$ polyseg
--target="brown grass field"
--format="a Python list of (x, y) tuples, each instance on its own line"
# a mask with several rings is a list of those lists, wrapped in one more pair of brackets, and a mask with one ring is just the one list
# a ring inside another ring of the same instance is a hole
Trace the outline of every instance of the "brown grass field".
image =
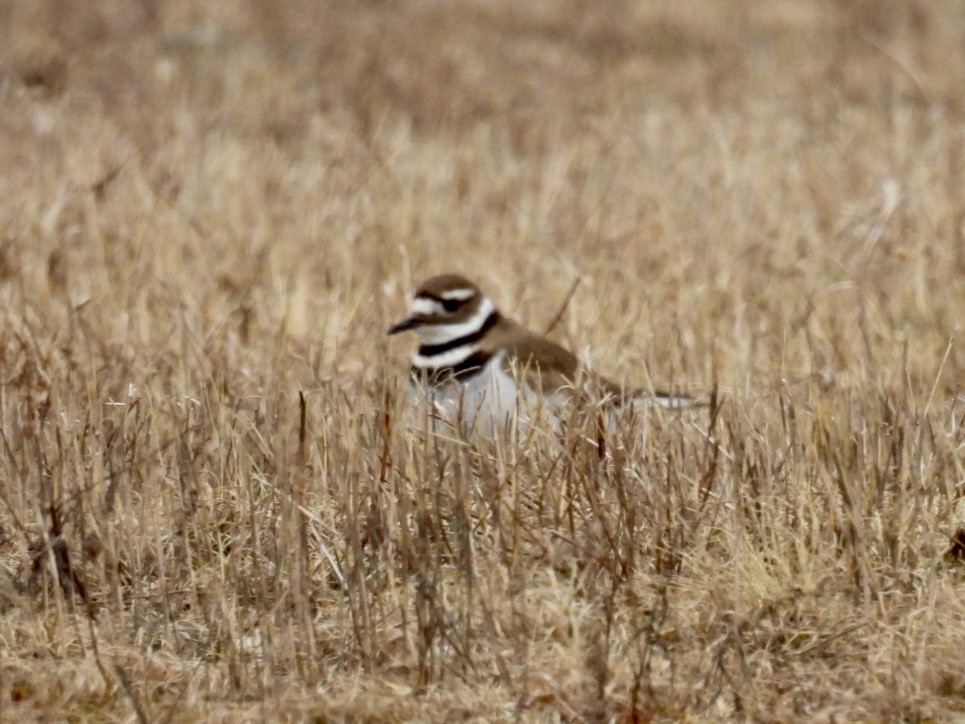
[[(965, 718), (965, 4), (958, 0), (610, 0), (331, 1), (11, 0), (0, 7), (0, 721), (945, 721)], [(404, 407), (410, 339), (384, 337), (421, 278), (448, 270), (474, 277), (506, 312), (541, 330), (563, 309), (552, 335), (604, 372), (631, 383), (718, 394), (718, 405), (599, 437), (573, 424), (561, 439), (485, 440), (429, 433)]]

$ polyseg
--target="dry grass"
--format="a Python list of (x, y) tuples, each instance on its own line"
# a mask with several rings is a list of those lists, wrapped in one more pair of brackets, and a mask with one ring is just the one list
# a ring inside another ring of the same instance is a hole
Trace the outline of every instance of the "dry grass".
[[(965, 346), (960, 325), (965, 316), (965, 10), (958, 0), (591, 2), (587, 0), (441, 2), (48, 2), (4, 3), (0, 19), (0, 718), (150, 720), (710, 720), (946, 719), (965, 715), (965, 569), (946, 549), (965, 520)], [(575, 433), (561, 444), (496, 445), (426, 437), (401, 410), (407, 348), (381, 336), (420, 277), (449, 270), (472, 274), (508, 310), (538, 328), (552, 319), (576, 276), (582, 280), (556, 334), (603, 370), (636, 383), (720, 390), (724, 404), (712, 415), (656, 420), (645, 447), (608, 439), (606, 456)]]

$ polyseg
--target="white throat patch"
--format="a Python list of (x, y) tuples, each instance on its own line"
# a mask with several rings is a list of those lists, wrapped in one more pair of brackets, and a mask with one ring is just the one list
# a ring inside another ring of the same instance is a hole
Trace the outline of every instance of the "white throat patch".
[[(465, 321), (449, 324), (429, 324), (419, 327), (414, 330), (418, 335), (421, 345), (433, 346), (446, 344), (479, 331), (483, 326), (486, 320), (495, 310), (494, 306), (490, 300), (484, 297), (475, 313)], [(413, 303), (412, 311), (416, 313), (424, 313), (416, 309), (416, 303), (422, 301), (439, 304), (430, 300), (421, 300), (417, 297)]]

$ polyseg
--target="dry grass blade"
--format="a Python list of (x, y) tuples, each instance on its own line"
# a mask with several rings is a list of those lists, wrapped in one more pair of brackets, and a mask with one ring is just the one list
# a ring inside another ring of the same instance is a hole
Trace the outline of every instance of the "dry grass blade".
[[(216, 3), (37, 0), (4, 5), (0, 42), (0, 572), (0, 711), (2, 720), (359, 721), (957, 720), (965, 716), (965, 439), (965, 346), (965, 150), (965, 7), (959, 0), (614, 2)], [(609, 426), (600, 410), (574, 407), (559, 426), (518, 425), (506, 439), (482, 440), (412, 411), (403, 392), (409, 349), (383, 333), (409, 282), (443, 271), (469, 275), (530, 328), (545, 326), (597, 370), (642, 390), (714, 391), (701, 409), (652, 410)]]
[(552, 332), (562, 319), (580, 282), (579, 277), (576, 277), (573, 282), (562, 303), (559, 309), (544, 330), (544, 334), (548, 335)]

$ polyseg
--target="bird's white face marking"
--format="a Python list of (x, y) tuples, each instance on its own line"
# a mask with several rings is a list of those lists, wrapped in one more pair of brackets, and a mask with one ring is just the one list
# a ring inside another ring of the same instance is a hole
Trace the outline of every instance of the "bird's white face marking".
[[(476, 312), (470, 317), (462, 322), (447, 324), (428, 324), (420, 326), (414, 329), (419, 338), (421, 345), (433, 346), (446, 344), (465, 336), (470, 335), (480, 330), (488, 317), (494, 312), (494, 306), (488, 298), (483, 298)], [(414, 305), (421, 300), (417, 297), (413, 304), (413, 313), (426, 313), (417, 311)], [(433, 300), (422, 300), (429, 302)], [(433, 303), (439, 305), (438, 301)]]
[(465, 288), (458, 288), (443, 292), (439, 295), (443, 300), (465, 301), (473, 297), (476, 293), (473, 289)]
[(410, 312), (414, 315), (440, 315), (444, 313), (444, 307), (440, 302), (426, 297), (417, 296), (412, 301), (410, 305)]

